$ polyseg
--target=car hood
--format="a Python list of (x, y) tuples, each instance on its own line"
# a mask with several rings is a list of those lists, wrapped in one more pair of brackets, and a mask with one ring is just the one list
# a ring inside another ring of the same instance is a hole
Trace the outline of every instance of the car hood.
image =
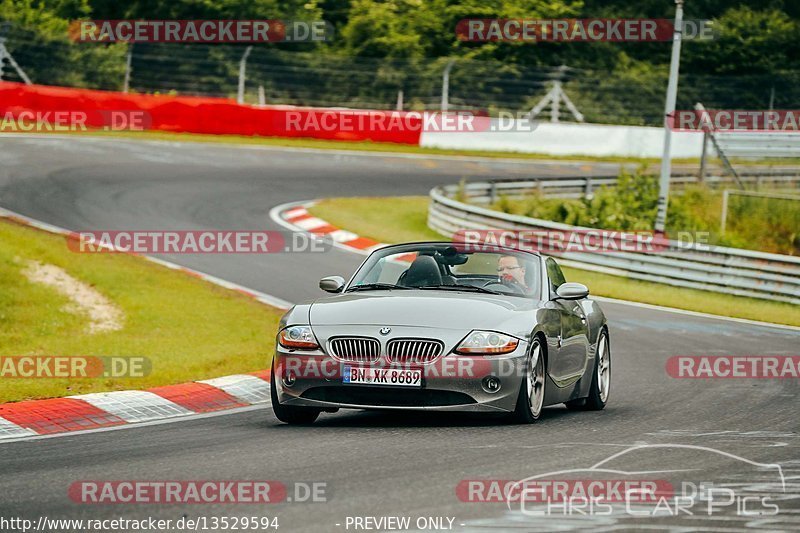
[[(404, 290), (400, 291), (377, 291), (343, 294), (318, 300), (310, 308), (310, 322), (312, 326), (360, 325), (428, 327), (443, 329), (492, 329), (513, 332), (502, 327), (510, 321), (515, 323), (525, 315), (533, 315), (542, 303), (534, 299), (490, 294), (427, 290)], [(530, 318), (524, 321), (532, 328), (533, 322)]]

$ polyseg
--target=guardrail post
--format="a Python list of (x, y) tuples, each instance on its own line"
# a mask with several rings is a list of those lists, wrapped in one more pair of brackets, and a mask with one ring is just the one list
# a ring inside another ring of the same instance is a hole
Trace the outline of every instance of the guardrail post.
[(700, 184), (705, 183), (706, 175), (707, 151), (708, 139), (709, 135), (707, 131), (704, 131), (703, 135), (701, 156), (699, 174), (699, 180)]
[(585, 188), (584, 195), (585, 193), (585, 198), (589, 199), (591, 197), (592, 193), (592, 177), (588, 175), (585, 179)]
[(496, 199), (496, 182), (490, 180), (489, 185), (489, 203), (490, 205), (495, 203)]
[(726, 228), (726, 223), (728, 207), (729, 190), (725, 189), (723, 192), (722, 211), (721, 215), (720, 232), (721, 235), (724, 235)]
[(246, 67), (247, 59), (253, 47), (249, 45), (245, 50), (240, 60), (239, 67), (238, 83), (237, 98), (237, 103), (241, 105), (244, 103), (245, 84), (246, 72)]
[(132, 60), (134, 44), (132, 41), (128, 45), (126, 55), (126, 68), (124, 76), (122, 93), (129, 93), (130, 82), (132, 67)]

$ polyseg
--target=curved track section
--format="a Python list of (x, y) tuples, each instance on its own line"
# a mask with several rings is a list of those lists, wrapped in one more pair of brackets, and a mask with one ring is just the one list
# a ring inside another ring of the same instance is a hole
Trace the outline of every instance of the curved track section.
[[(652, 519), (632, 516), (554, 516), (539, 518), (508, 511), (503, 504), (463, 503), (455, 491), (463, 479), (516, 480), (548, 472), (591, 467), (634, 444), (690, 446), (619, 456), (626, 470), (693, 470), (708, 482), (753, 483), (735, 463), (708, 460), (699, 447), (713, 448), (758, 463), (781, 464), (789, 492), (796, 492), (800, 458), (797, 428), (799, 380), (684, 380), (669, 378), (664, 367), (669, 356), (681, 354), (797, 354), (800, 338), (797, 332), (604, 302), (609, 319), (614, 371), (610, 404), (604, 412), (571, 412), (561, 407), (545, 409), (542, 424), (513, 427), (493, 419), (417, 414), (343, 412), (324, 416), (311, 428), (280, 426), (267, 409), (130, 429), (6, 444), (0, 447), (3, 494), (0, 516), (84, 518), (278, 515), (282, 531), (346, 531), (347, 516), (444, 516), (454, 518), (453, 531), (537, 530), (674, 526), (743, 530), (747, 525), (786, 530), (800, 527), (797, 498), (782, 501), (778, 522), (736, 515)], [(111, 229), (282, 229), (268, 218), (271, 207), (282, 203), (324, 196), (425, 194), (435, 185), (466, 179), (611, 172), (616, 165), (496, 161), (132, 141), (111, 139), (5, 138), (0, 138), (0, 206), (72, 230)], [(79, 505), (66, 495), (71, 483), (90, 480), (227, 479), (327, 483), (327, 503), (283, 503), (264, 508), (241, 505)], [(169, 260), (294, 302), (318, 296), (317, 281), (323, 274), (349, 274), (362, 258), (338, 248), (322, 254), (170, 256)]]

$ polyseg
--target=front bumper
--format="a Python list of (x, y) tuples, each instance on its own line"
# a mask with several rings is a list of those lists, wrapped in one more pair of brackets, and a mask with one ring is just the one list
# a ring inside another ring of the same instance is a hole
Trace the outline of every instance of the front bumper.
[[(334, 409), (343, 408), (507, 413), (514, 410), (522, 381), (525, 377), (525, 369), (528, 344), (521, 341), (516, 350), (509, 354), (497, 356), (467, 356), (447, 354), (430, 364), (407, 366), (392, 365), (383, 358), (370, 366), (382, 368), (407, 368), (422, 369), (422, 387), (409, 387), (382, 385), (344, 384), (342, 375), (344, 366), (365, 366), (358, 363), (341, 362), (322, 352), (311, 353), (291, 352), (279, 346), (274, 361), (275, 378), (272, 384), (282, 405)], [(496, 391), (490, 392), (486, 385), (488, 376), (498, 379), (501, 387)]]

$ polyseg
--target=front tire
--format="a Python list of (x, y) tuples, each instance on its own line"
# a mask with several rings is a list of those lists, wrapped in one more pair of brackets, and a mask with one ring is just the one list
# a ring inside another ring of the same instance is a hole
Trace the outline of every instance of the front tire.
[(592, 380), (588, 397), (568, 402), (566, 402), (566, 406), (572, 410), (602, 410), (606, 406), (610, 390), (611, 368), (611, 352), (607, 333), (604, 328), (599, 334), (595, 359), (595, 365)]
[(274, 413), (277, 419), (287, 424), (294, 425), (310, 425), (317, 419), (320, 414), (321, 410), (307, 407), (291, 406), (281, 405), (278, 399), (276, 385), (274, 366), (271, 370), (270, 391), (272, 407)]
[(545, 370), (545, 354), (539, 338), (535, 338), (532, 342), (526, 362), (525, 377), (522, 381), (515, 410), (512, 418), (518, 423), (530, 424), (539, 420), (543, 411), (546, 379)]

